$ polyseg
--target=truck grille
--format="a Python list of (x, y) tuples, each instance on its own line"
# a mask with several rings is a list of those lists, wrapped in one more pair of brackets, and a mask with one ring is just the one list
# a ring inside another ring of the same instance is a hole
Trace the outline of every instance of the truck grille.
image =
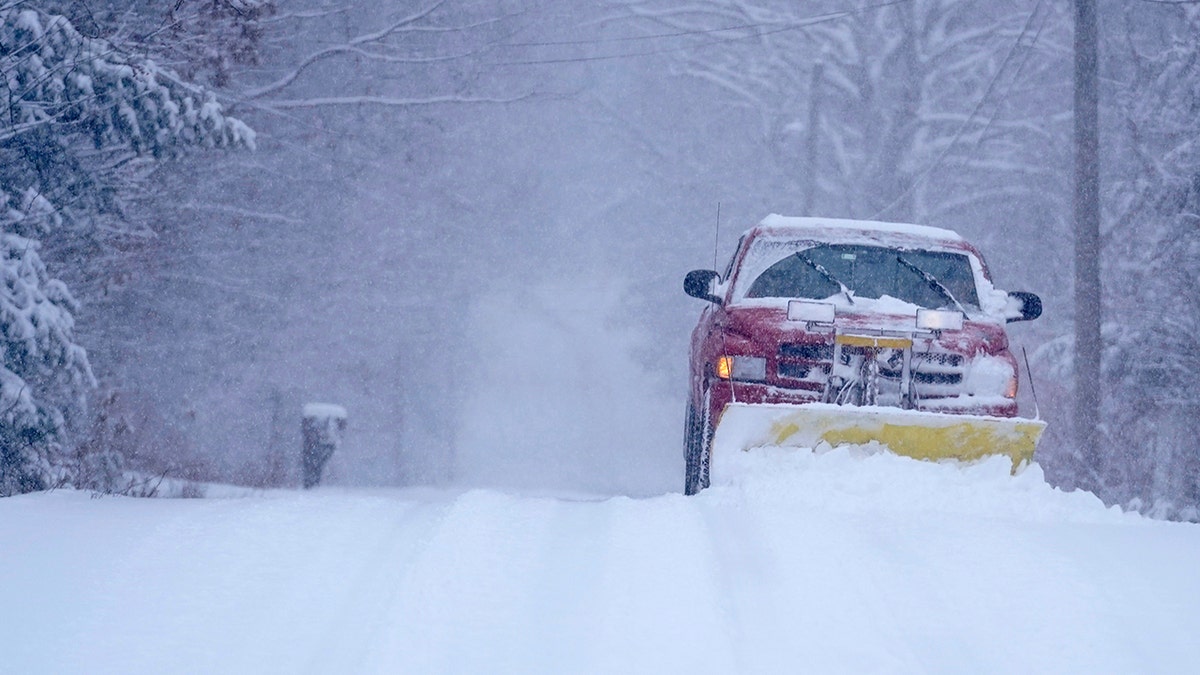
[(780, 357), (798, 359), (815, 362), (827, 362), (832, 360), (833, 354), (833, 345), (820, 343), (785, 343), (780, 345), (779, 352)]
[(941, 395), (950, 396), (957, 395), (963, 378), (963, 367), (964, 357), (958, 354), (946, 353), (926, 352), (924, 353), (914, 353), (912, 359), (912, 376), (914, 383), (919, 386), (928, 385), (921, 391), (925, 395)]
[(823, 386), (829, 375), (833, 356), (833, 345), (820, 343), (782, 343), (779, 348), (777, 369), (778, 377), (817, 383)]
[(919, 384), (950, 385), (956, 385), (961, 384), (962, 378), (961, 373), (929, 373), (916, 370), (913, 374), (913, 380)]
[[(914, 352), (911, 358), (911, 379), (920, 397), (925, 398), (953, 397), (959, 395), (963, 379), (964, 357), (959, 354), (935, 352)], [(833, 365), (834, 345), (821, 343), (782, 343), (778, 350), (777, 373), (780, 378), (822, 385), (828, 380)], [(851, 347), (843, 346), (843, 359), (848, 365), (852, 355), (872, 352), (879, 361), (879, 373), (881, 378), (895, 382), (897, 388), (901, 378), (901, 350)]]

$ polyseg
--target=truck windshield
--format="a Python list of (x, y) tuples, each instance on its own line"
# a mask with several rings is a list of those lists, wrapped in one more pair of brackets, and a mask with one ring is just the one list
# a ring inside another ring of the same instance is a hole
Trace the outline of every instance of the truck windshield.
[(850, 244), (819, 244), (803, 250), (805, 257), (829, 272), (824, 275), (815, 267), (793, 253), (777, 261), (756, 277), (744, 296), (748, 298), (800, 298), (823, 299), (843, 293), (837, 281), (843, 283), (856, 297), (877, 299), (886, 295), (926, 308), (937, 309), (955, 308), (953, 300), (919, 274), (904, 265), (900, 258), (930, 274), (964, 306), (979, 308), (971, 264), (966, 255), (948, 252), (917, 250), (900, 250), (882, 247)]

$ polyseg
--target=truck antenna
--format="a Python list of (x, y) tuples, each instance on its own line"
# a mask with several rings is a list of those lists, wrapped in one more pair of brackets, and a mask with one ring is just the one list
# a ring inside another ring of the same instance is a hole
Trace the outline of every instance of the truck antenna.
[(718, 259), (718, 254), (719, 238), (721, 203), (719, 200), (717, 204), (716, 223), (714, 239), (713, 269), (717, 271)]
[[(717, 201), (717, 213), (714, 242), (713, 270), (719, 273), (718, 266), (718, 252), (719, 242), (720, 220), (721, 202)], [(736, 390), (733, 384), (732, 373), (732, 363), (729, 382), (731, 400), (736, 403)], [(724, 331), (722, 334), (722, 353), (721, 358), (729, 358), (725, 346)]]

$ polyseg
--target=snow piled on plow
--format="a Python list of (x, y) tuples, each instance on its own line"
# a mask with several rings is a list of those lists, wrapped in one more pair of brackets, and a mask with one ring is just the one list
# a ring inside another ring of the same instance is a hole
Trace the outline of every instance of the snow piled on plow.
[(785, 505), (790, 509), (809, 509), (850, 513), (883, 512), (888, 514), (949, 512), (960, 516), (1006, 517), (1034, 521), (1107, 522), (1141, 520), (1114, 507), (1106, 507), (1094, 494), (1085, 491), (1065, 492), (1049, 487), (1038, 464), (1025, 464), (1013, 476), (1010, 458), (998, 455), (972, 462), (949, 460), (933, 462), (897, 456), (878, 443), (865, 445), (823, 446), (815, 451), (805, 448), (761, 447), (745, 451), (716, 452), (712, 471), (713, 489), (738, 492), (745, 499)]
[(864, 673), (1194, 672), (1200, 651), (1193, 629), (1200, 623), (1200, 526), (1153, 521), (1107, 508), (1087, 493), (1063, 493), (1045, 485), (1035, 465), (1012, 477), (1003, 457), (969, 465), (916, 461), (863, 447), (817, 452), (766, 447), (725, 457), (712, 488), (695, 497), (537, 497), (491, 490), (349, 490), (281, 491), (235, 499), (140, 500), (58, 492), (0, 500), (0, 579), (6, 587), (0, 668), (23, 673), (196, 672), (521, 673)]

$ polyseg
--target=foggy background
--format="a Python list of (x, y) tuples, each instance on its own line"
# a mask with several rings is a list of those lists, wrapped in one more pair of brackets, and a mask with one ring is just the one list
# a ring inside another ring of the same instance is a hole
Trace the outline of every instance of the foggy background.
[[(1042, 415), (1052, 423), (1038, 455), (1052, 483), (1096, 490), (1108, 501), (1200, 505), (1188, 380), (1161, 375), (1189, 370), (1190, 345), (1171, 351), (1180, 361), (1146, 363), (1139, 350), (1170, 315), (1183, 323), (1169, 335), (1187, 335), (1198, 312), (1164, 300), (1184, 295), (1196, 262), (1197, 151), (1186, 140), (1195, 123), (1200, 18), (1194, 6), (1101, 2), (1106, 229), (1105, 280), (1112, 342), (1108, 443), (1103, 466), (1086, 465), (1070, 442), (1071, 220), (1071, 38), (1069, 5), (1044, 1), (738, 2), (691, 0), (362, 2), (184, 1), (174, 8), (142, 0), (13, 3), (65, 16), (84, 33), (151, 56), (185, 80), (215, 92), (226, 113), (255, 130), (254, 149), (204, 150), (155, 164), (126, 187), (116, 235), (46, 235), (41, 257), (78, 297), (74, 340), (87, 349), (97, 382), (76, 439), (102, 428), (129, 466), (194, 479), (280, 486), (298, 481), (299, 411), (310, 400), (341, 404), (350, 411), (347, 438), (327, 470), (328, 482), (347, 485), (457, 484), (640, 495), (680, 490), (688, 335), (703, 306), (682, 294), (682, 277), (690, 269), (724, 266), (740, 233), (771, 212), (915, 222), (954, 229), (983, 249), (999, 287), (1041, 294), (1046, 312), (1037, 322), (1009, 326), (1016, 353), (1028, 349)], [(1181, 272), (1158, 284), (1146, 281), (1162, 268)], [(1130, 439), (1131, 420), (1150, 420)]]

